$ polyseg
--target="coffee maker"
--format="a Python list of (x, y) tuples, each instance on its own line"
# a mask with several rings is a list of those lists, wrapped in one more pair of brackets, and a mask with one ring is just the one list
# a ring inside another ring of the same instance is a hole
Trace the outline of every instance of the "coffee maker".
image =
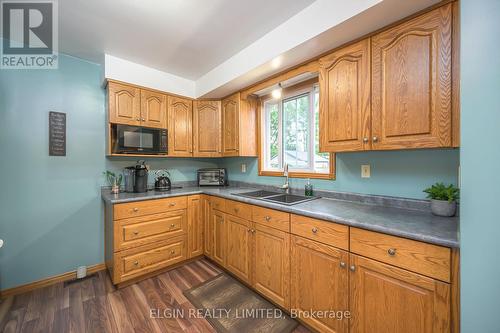
[(147, 192), (148, 188), (148, 168), (144, 161), (138, 161), (135, 166), (126, 167), (124, 170), (125, 186), (125, 191), (128, 192), (142, 193)]

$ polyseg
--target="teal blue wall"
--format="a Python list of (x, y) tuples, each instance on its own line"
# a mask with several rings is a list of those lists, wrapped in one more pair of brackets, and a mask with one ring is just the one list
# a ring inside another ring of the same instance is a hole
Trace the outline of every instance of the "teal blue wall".
[(499, 211), (500, 195), (500, 146), (499, 142), (500, 128), (500, 0), (461, 0), (461, 136), (461, 172), (462, 176), (461, 211), (461, 306), (462, 332), (500, 332), (500, 264), (499, 259), (500, 247), (500, 215)]
[[(101, 87), (101, 66), (66, 56), (60, 56), (59, 70), (0, 70), (0, 237), (6, 242), (0, 250), (0, 290), (72, 270), (81, 265), (91, 265), (103, 262), (104, 240), (100, 187), (104, 181), (101, 174), (106, 168), (117, 170), (134, 163), (134, 159), (109, 160), (105, 158), (105, 104), (104, 91)], [(49, 111), (67, 112), (67, 157), (48, 157), (48, 115)], [(148, 161), (155, 168), (167, 168), (172, 170), (173, 181), (195, 180), (195, 169), (214, 166), (214, 160), (161, 159)]]
[[(337, 155), (337, 175), (336, 180), (311, 180), (316, 189), (395, 196), (400, 196), (410, 198), (424, 198), (425, 194), (421, 191), (428, 186), (438, 181), (456, 184), (458, 177), (459, 153), (458, 149), (440, 150), (393, 151), (377, 152), (343, 153)], [(281, 185), (284, 181), (282, 177), (270, 177), (258, 176), (257, 158), (232, 158), (220, 160), (219, 164), (229, 169), (230, 180), (245, 181), (264, 184)], [(371, 168), (371, 178), (360, 178), (362, 164), (369, 164)], [(294, 187), (304, 188), (305, 180), (301, 179), (291, 179), (290, 183)], [(247, 173), (241, 173), (240, 167), (243, 162), (247, 165)]]

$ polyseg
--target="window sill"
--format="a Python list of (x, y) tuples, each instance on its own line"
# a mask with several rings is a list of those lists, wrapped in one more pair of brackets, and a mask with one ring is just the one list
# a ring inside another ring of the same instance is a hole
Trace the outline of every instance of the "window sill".
[[(292, 178), (301, 178), (320, 179), (331, 180), (335, 179), (335, 175), (332, 173), (327, 174), (321, 173), (316, 173), (296, 172), (289, 172), (289, 177)], [(284, 177), (284, 173), (280, 171), (260, 171), (258, 176), (269, 176)]]

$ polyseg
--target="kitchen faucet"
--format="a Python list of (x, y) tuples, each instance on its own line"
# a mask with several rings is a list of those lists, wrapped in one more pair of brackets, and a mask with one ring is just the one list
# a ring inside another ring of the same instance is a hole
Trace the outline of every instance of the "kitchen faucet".
[(281, 188), (284, 189), (286, 194), (288, 194), (290, 193), (289, 180), (289, 175), (288, 170), (289, 166), (287, 162), (284, 167), (284, 171), (283, 176), (286, 177), (286, 181), (285, 182), (282, 186)]

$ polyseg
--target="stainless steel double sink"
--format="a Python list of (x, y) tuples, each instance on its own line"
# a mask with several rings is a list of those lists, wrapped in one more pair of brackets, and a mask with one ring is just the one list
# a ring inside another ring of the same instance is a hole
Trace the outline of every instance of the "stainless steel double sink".
[(319, 197), (309, 197), (298, 195), (262, 190), (258, 190), (256, 191), (247, 192), (239, 193), (232, 193), (233, 195), (252, 198), (260, 200), (282, 204), (287, 205), (292, 205), (301, 203), (316, 199)]

